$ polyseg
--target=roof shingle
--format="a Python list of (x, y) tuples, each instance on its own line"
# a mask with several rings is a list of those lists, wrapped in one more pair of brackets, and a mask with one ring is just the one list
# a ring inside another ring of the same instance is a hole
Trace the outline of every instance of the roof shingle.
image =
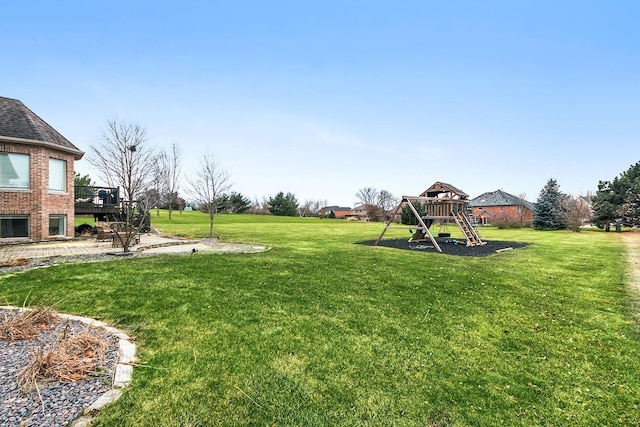
[(0, 139), (7, 138), (12, 138), (24, 140), (27, 142), (39, 142), (47, 145), (59, 147), (61, 150), (73, 153), (77, 159), (80, 159), (84, 153), (52, 127), (27, 107), (20, 100), (4, 97), (0, 97)]
[(534, 205), (527, 201), (511, 194), (501, 190), (497, 190), (492, 192), (487, 192), (475, 198), (470, 201), (470, 206), (475, 207), (500, 206), (514, 206), (523, 205), (530, 210), (534, 210)]

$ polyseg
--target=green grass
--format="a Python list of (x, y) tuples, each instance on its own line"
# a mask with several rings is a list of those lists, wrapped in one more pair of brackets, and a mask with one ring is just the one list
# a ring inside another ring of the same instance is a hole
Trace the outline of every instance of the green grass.
[[(0, 300), (13, 304), (57, 301), (56, 309), (100, 318), (116, 324), (136, 337), (142, 366), (135, 369), (132, 386), (116, 403), (104, 409), (97, 426), (315, 425), (508, 426), (563, 425), (640, 425), (640, 345), (625, 281), (624, 247), (617, 233), (585, 232), (581, 233), (483, 229), (486, 239), (529, 241), (528, 247), (485, 258), (458, 257), (352, 244), (358, 241), (376, 239), (383, 224), (314, 219), (222, 214), (214, 223), (222, 241), (264, 244), (272, 249), (260, 254), (204, 254), (142, 258), (90, 264), (62, 265), (0, 278)], [(152, 224), (169, 234), (201, 238), (208, 233), (208, 217), (198, 212), (176, 213), (172, 221), (152, 214)], [(406, 230), (389, 230), (388, 236), (409, 237)]]

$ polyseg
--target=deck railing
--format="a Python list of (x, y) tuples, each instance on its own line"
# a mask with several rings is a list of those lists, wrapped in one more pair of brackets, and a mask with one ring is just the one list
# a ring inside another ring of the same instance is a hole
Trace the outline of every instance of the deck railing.
[(94, 186), (75, 186), (74, 199), (74, 203), (76, 207), (84, 207), (89, 208), (96, 207), (113, 208), (120, 205), (119, 190), (117, 188)]

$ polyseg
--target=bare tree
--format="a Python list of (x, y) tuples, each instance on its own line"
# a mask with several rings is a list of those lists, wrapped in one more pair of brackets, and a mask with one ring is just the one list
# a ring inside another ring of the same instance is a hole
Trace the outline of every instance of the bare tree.
[(269, 208), (268, 199), (263, 196), (262, 201), (256, 197), (254, 199), (249, 210), (247, 212), (252, 214), (261, 215), (270, 215)]
[(107, 121), (106, 130), (103, 130), (99, 144), (90, 146), (89, 162), (95, 167), (101, 177), (112, 187), (118, 187), (121, 192), (122, 211), (121, 216), (122, 223), (120, 229), (113, 230), (122, 243), (124, 252), (128, 252), (131, 244), (135, 238), (138, 230), (133, 224), (134, 216), (138, 210), (138, 214), (143, 216), (139, 223), (144, 224), (144, 215), (148, 215), (148, 204), (144, 198), (144, 194), (148, 187), (150, 179), (153, 173), (153, 167), (156, 161), (156, 156), (153, 149), (146, 146), (147, 138), (146, 129), (131, 121), (114, 119)]
[(147, 192), (149, 196), (148, 199), (150, 208), (156, 207), (156, 216), (160, 217), (160, 205), (162, 200), (165, 196), (163, 191), (164, 189), (162, 185), (163, 175), (163, 170), (160, 159), (161, 155), (158, 155), (157, 161), (154, 164), (153, 168), (152, 187)]
[(378, 191), (375, 188), (367, 187), (359, 190), (356, 194), (357, 199), (364, 207), (367, 213), (369, 220), (374, 221), (380, 221), (385, 219), (387, 212), (397, 205), (398, 201), (391, 193), (385, 190)]
[(168, 204), (168, 216), (171, 220), (172, 214), (173, 206), (178, 196), (180, 171), (181, 151), (179, 147), (176, 143), (172, 143), (170, 151), (163, 150), (158, 157), (157, 166), (159, 190), (159, 194), (163, 194)]
[(376, 189), (369, 187), (365, 187), (367, 188), (361, 188), (356, 194), (357, 201), (366, 206), (369, 205), (375, 205), (378, 193)]
[(357, 201), (362, 204), (367, 214), (368, 219), (372, 221), (379, 221), (380, 213), (376, 203), (377, 201), (378, 191), (374, 188), (370, 187), (360, 188), (356, 194)]
[(156, 208), (156, 216), (160, 216), (159, 209), (161, 198), (164, 197), (160, 194), (158, 182), (157, 175), (156, 171), (153, 172), (153, 177), (152, 181), (153, 181), (152, 187), (146, 190), (143, 197), (147, 202), (149, 209)]
[(526, 199), (527, 195), (523, 192), (518, 195), (518, 202), (517, 200), (518, 206), (517, 206), (519, 221), (520, 225), (523, 226), (525, 222), (524, 219), (527, 211), (526, 210), (527, 206), (526, 203)]
[(588, 220), (591, 214), (591, 208), (588, 202), (583, 197), (577, 196), (578, 197), (569, 196), (562, 201), (562, 207), (566, 214), (567, 220), (567, 225), (569, 229), (575, 232), (580, 232), (582, 227)]
[(208, 211), (210, 220), (209, 238), (213, 238), (213, 227), (215, 216), (224, 210), (225, 205), (223, 196), (231, 188), (230, 175), (224, 170), (219, 167), (211, 155), (205, 154), (201, 160), (199, 167), (188, 180), (191, 195), (198, 203), (201, 209)]
[(327, 205), (327, 200), (307, 200), (300, 206), (299, 210), (300, 216), (310, 216), (308, 215), (316, 216), (320, 215), (321, 208)]
[(388, 191), (386, 190), (380, 190), (377, 195), (376, 203), (378, 207), (381, 211), (384, 218), (386, 218), (388, 212), (398, 205), (399, 200)]

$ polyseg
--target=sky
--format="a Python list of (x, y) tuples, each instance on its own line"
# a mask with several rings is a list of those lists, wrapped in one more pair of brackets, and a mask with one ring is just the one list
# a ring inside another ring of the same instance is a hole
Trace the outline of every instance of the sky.
[[(634, 0), (440, 1), (298, 1), (161, 1), (70, 1), (33, 0), (26, 2), (0, 2), (0, 96), (19, 99), (85, 153), (98, 144), (108, 119), (128, 120), (146, 128), (149, 144), (165, 150), (175, 143), (182, 149), (182, 194), (189, 200), (187, 177), (196, 170), (204, 154), (210, 154), (231, 177), (232, 189), (255, 201), (291, 191), (300, 203), (319, 200), (328, 205), (356, 206), (358, 190), (367, 187), (388, 191), (396, 196), (417, 195), (437, 181), (450, 183), (473, 197), (499, 189), (535, 201), (549, 178), (557, 179), (561, 191), (579, 196), (596, 191), (599, 180), (612, 180), (640, 160), (640, 3)], [(85, 158), (75, 163), (75, 170), (98, 181), (98, 174)]]

